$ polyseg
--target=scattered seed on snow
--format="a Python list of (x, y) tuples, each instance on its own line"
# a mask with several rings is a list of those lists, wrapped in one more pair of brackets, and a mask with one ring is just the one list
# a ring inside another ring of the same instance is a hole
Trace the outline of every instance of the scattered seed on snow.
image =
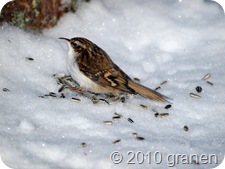
[(113, 120), (120, 119), (122, 117), (120, 116), (113, 116), (112, 118)]
[(201, 93), (202, 91), (202, 87), (198, 86), (195, 88), (198, 93)]
[(113, 141), (113, 145), (114, 144), (118, 143), (122, 140), (120, 139)]
[(65, 85), (62, 85), (58, 90), (59, 93), (63, 91), (66, 87)]
[(56, 93), (52, 92), (51, 93), (50, 91), (49, 96), (53, 97), (57, 97)]
[(138, 133), (132, 133), (132, 134), (135, 138), (138, 137)]
[(206, 83), (212, 86), (215, 85), (211, 82), (209, 81), (205, 81), (208, 82)]
[(78, 98), (72, 97), (71, 100), (75, 102), (80, 101), (82, 101)]
[(169, 116), (169, 113), (161, 113), (159, 114), (161, 118), (163, 118)]
[(80, 145), (83, 147), (86, 147), (88, 145), (84, 142), (83, 141)]
[(136, 139), (139, 140), (144, 140), (146, 138), (137, 136)]
[(154, 89), (157, 90), (161, 89), (161, 87), (159, 86)]
[(211, 76), (211, 74), (206, 74), (202, 79), (202, 80), (206, 80), (210, 78)]
[(124, 116), (115, 112), (114, 114), (117, 116), (123, 117)]
[(10, 90), (6, 88), (1, 89), (5, 92), (9, 92)]
[(187, 125), (186, 125), (183, 127), (184, 131), (188, 131), (189, 129)]
[(60, 99), (61, 98), (66, 98), (64, 94), (65, 93), (61, 93)]
[(134, 121), (130, 118), (128, 118), (128, 120), (130, 123), (134, 123)]
[(172, 107), (172, 106), (173, 105), (169, 104), (165, 106), (165, 109), (168, 109)]
[(166, 84), (168, 82), (166, 80), (164, 81), (161, 83), (160, 82), (160, 86), (162, 86)]
[(53, 76), (57, 78), (61, 78), (60, 79), (65, 77), (66, 75), (64, 73), (60, 73), (58, 74), (54, 74)]
[(136, 83), (140, 83), (140, 79), (139, 78), (135, 78), (133, 79)]
[(30, 57), (26, 57), (26, 60), (31, 61), (35, 60), (34, 59)]
[(141, 107), (145, 109), (149, 108), (145, 105), (141, 104), (140, 104)]
[(104, 121), (103, 123), (106, 125), (112, 125), (114, 123), (111, 121)]
[(190, 93), (190, 97), (194, 98), (199, 99), (202, 97), (198, 95), (193, 93)]
[(159, 116), (159, 113), (155, 113), (154, 116), (157, 117)]

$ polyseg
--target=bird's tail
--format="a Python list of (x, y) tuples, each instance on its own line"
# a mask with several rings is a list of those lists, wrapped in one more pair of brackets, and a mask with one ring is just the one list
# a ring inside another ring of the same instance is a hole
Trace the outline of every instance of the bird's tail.
[(128, 86), (132, 89), (138, 94), (151, 100), (162, 102), (170, 102), (166, 99), (170, 99), (168, 97), (161, 94), (151, 89), (136, 83), (130, 80), (128, 82)]

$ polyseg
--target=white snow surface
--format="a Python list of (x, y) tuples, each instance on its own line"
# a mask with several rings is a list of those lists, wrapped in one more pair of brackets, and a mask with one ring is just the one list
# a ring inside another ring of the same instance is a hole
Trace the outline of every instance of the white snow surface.
[[(0, 88), (0, 156), (9, 167), (16, 169), (82, 169), (143, 168), (169, 168), (170, 162), (176, 162), (172, 168), (190, 169), (201, 168), (212, 168), (218, 165), (224, 157), (225, 143), (225, 50), (225, 18), (222, 8), (215, 2), (199, 0), (159, 0), (155, 1), (141, 0), (113, 0), (91, 0), (91, 2), (82, 4), (77, 12), (65, 14), (54, 28), (48, 30), (44, 30), (43, 34), (33, 34), (5, 24), (0, 27)], [(40, 96), (53, 92), (60, 96), (58, 92), (59, 86), (52, 74), (61, 73), (67, 74), (67, 44), (58, 37), (84, 37), (91, 40), (107, 52), (113, 61), (125, 71), (131, 78), (138, 77), (143, 85), (155, 89), (162, 81), (169, 81), (157, 91), (173, 99), (172, 107), (168, 109), (163, 108), (169, 103), (162, 104), (154, 102), (140, 96), (130, 95), (125, 103), (120, 102), (108, 104), (101, 102), (94, 105), (90, 98), (78, 94), (67, 89), (63, 92), (67, 98), (51, 97), (40, 98)], [(210, 165), (210, 160), (201, 160), (198, 165), (184, 159), (191, 154), (205, 155), (204, 159), (215, 153), (218, 161), (212, 160)], [(114, 164), (109, 155), (115, 151), (119, 152), (124, 156), (120, 164)], [(170, 113), (166, 118), (155, 117), (154, 109), (160, 113)], [(203, 78), (207, 73), (211, 74), (209, 80), (213, 85), (208, 84)], [(190, 97), (189, 93), (195, 93), (201, 96), (200, 100)], [(137, 133), (146, 140), (137, 140), (131, 133)], [(115, 112), (124, 116), (120, 119), (112, 120)], [(173, 160), (172, 155), (182, 154), (183, 159)], [(196, 86), (202, 86), (203, 92), (197, 93), (195, 89)], [(71, 101), (71, 97), (78, 97), (81, 101), (75, 102)], [(113, 121), (113, 125), (105, 125), (103, 121)], [(183, 129), (184, 125), (189, 127), (188, 132)], [(147, 105), (147, 109), (142, 108), (140, 104)], [(113, 142), (118, 139), (122, 140), (114, 145)], [(32, 57), (34, 61), (29, 61), (26, 57)], [(127, 118), (131, 118), (134, 122), (130, 123)], [(81, 147), (81, 143), (86, 143), (85, 147)], [(154, 155), (157, 157), (155, 162)]]

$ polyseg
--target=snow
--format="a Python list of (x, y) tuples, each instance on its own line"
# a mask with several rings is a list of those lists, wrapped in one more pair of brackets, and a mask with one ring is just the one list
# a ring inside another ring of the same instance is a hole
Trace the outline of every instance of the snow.
[[(89, 3), (84, 3), (75, 14), (69, 13), (63, 16), (55, 28), (48, 30), (44, 30), (43, 34), (33, 34), (5, 24), (1, 26), (0, 33), (1, 38), (0, 75), (0, 108), (0, 156), (7, 166), (16, 169), (53, 169), (98, 168), (110, 169), (115, 168), (166, 168), (170, 165), (174, 168), (190, 169), (201, 168), (212, 168), (216, 166), (215, 162), (221, 163), (224, 156), (225, 144), (225, 110), (224, 106), (225, 84), (225, 50), (225, 19), (223, 11), (217, 3), (209, 1), (197, 0), (182, 1), (168, 0), (149, 1), (127, 0), (121, 1), (93, 0)], [(141, 79), (141, 83), (153, 89), (159, 86), (161, 82), (167, 80), (166, 84), (161, 86), (159, 92), (173, 99), (171, 108), (167, 109), (163, 108), (169, 103), (162, 104), (150, 101), (140, 96), (131, 96), (124, 102), (114, 102), (109, 105), (103, 101), (96, 104), (89, 98), (68, 90), (62, 91), (67, 98), (60, 98), (61, 94), (57, 92), (60, 87), (53, 75), (59, 73), (67, 74), (67, 44), (58, 38), (86, 37), (106, 51), (114, 62), (119, 66), (132, 78), (137, 77)], [(203, 164), (206, 160), (199, 161), (199, 164), (185, 164), (190, 161), (182, 160), (179, 154), (188, 157), (193, 154), (211, 157), (214, 153), (218, 159), (212, 158), (211, 164)], [(114, 164), (109, 156), (115, 151), (122, 153), (123, 158), (120, 164)], [(165, 117), (156, 117), (154, 110), (160, 113), (170, 113)], [(203, 78), (207, 73), (211, 74), (209, 80), (213, 85), (208, 84)], [(120, 119), (112, 120), (115, 112), (123, 115)], [(51, 92), (56, 93), (57, 97), (41, 97)], [(200, 99), (189, 97), (190, 92), (200, 95)], [(195, 90), (195, 86), (201, 86), (204, 90), (199, 94)], [(131, 133), (137, 133), (145, 140), (139, 140)], [(71, 97), (79, 98), (81, 101), (72, 102)], [(113, 121), (112, 125), (104, 124), (104, 121)], [(173, 157), (179, 158), (179, 164), (172, 165), (177, 160)], [(188, 132), (183, 129), (184, 125), (188, 126)], [(143, 164), (138, 164), (142, 159), (144, 153)], [(130, 123), (127, 118), (131, 118), (134, 122)], [(144, 109), (140, 104), (147, 105)], [(113, 144), (119, 138), (120, 142)], [(136, 164), (127, 164), (129, 161)]]

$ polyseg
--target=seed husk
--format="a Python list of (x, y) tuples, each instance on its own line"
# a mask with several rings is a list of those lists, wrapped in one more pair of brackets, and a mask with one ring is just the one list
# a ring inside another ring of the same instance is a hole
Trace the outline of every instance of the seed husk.
[(33, 61), (34, 59), (30, 57), (26, 57), (26, 60)]
[(56, 93), (52, 92), (51, 93), (50, 91), (49, 96), (53, 97), (57, 97)]
[(140, 83), (140, 79), (135, 77), (133, 80), (138, 83)]
[(199, 99), (202, 97), (198, 95), (193, 93), (190, 93), (190, 97), (194, 98)]
[(66, 87), (65, 85), (62, 85), (58, 90), (59, 93), (63, 91)]
[(212, 86), (215, 85), (211, 82), (209, 81), (205, 81), (208, 82), (206, 83)]
[(211, 76), (211, 74), (206, 74), (202, 79), (202, 80), (206, 80), (210, 78)]
[(172, 106), (173, 105), (169, 104), (165, 106), (165, 109), (168, 109), (172, 107)]
[(113, 145), (114, 144), (118, 143), (122, 140), (120, 139), (113, 141)]
[(169, 81), (164, 80), (166, 81), (163, 81), (161, 84), (160, 82), (160, 86), (166, 85), (165, 84)]
[(163, 118), (169, 116), (169, 113), (161, 113), (159, 114), (161, 118)]
[(128, 120), (130, 123), (134, 123), (134, 121), (130, 118), (128, 118)]
[(120, 98), (120, 101), (123, 103), (125, 103), (125, 99), (126, 100), (124, 96)]
[(112, 118), (113, 120), (120, 119), (122, 117), (120, 116), (113, 116)]
[(6, 88), (1, 89), (5, 92), (9, 92), (10, 90)]
[(80, 101), (82, 101), (78, 98), (72, 97), (71, 100), (75, 102)]
[(80, 145), (83, 147), (86, 147), (88, 145), (84, 142), (83, 141)]
[(198, 93), (201, 93), (202, 91), (202, 87), (200, 86), (198, 86), (195, 88)]
[(132, 133), (132, 134), (135, 138), (138, 137), (138, 133)]
[(117, 116), (123, 117), (124, 116), (120, 114), (115, 112), (114, 114)]
[(58, 74), (54, 74), (53, 76), (60, 79), (65, 77), (66, 75), (64, 73), (60, 73)]
[(104, 121), (103, 123), (106, 125), (112, 125), (114, 123), (111, 121)]
[(145, 109), (149, 108), (145, 105), (141, 104), (140, 104), (141, 107)]
[(184, 131), (188, 131), (189, 129), (187, 125), (186, 125), (183, 127)]
[(144, 140), (146, 138), (138, 136), (135, 138), (138, 140)]

